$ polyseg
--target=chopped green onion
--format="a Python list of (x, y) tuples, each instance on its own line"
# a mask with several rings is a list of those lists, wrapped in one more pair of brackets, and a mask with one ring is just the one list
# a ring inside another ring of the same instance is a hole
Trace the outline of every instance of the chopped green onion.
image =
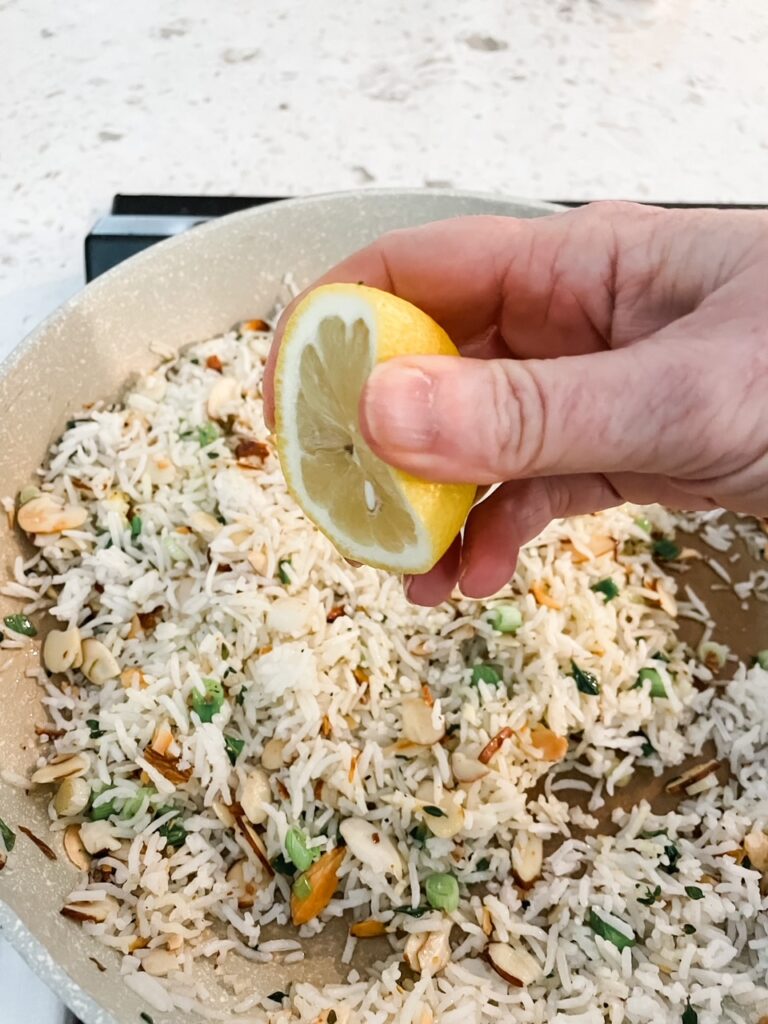
[(287, 861), (283, 854), (281, 853), (272, 859), (270, 863), (275, 872), (288, 877), (295, 875), (296, 870), (293, 864)]
[(768, 649), (757, 652), (756, 659), (759, 666), (764, 670), (768, 670)]
[(216, 424), (211, 421), (197, 428), (197, 435), (199, 443), (201, 447), (206, 447), (214, 442), (221, 436), (221, 432)]
[(134, 515), (130, 521), (130, 533), (132, 539), (136, 539), (142, 531), (143, 524), (142, 519), (139, 515)]
[(603, 594), (606, 604), (619, 595), (620, 589), (613, 579), (607, 578), (597, 582), (590, 587), (593, 592)]
[(411, 830), (410, 829), (409, 835), (417, 844), (422, 844), (430, 837), (431, 833), (427, 826), (422, 822), (421, 822)]
[(686, 1007), (682, 1015), (681, 1020), (682, 1024), (698, 1024), (698, 1014), (691, 1006), (689, 998), (686, 1003)]
[(394, 908), (394, 913), (403, 913), (415, 918), (420, 918), (431, 909), (429, 906), (423, 906), (413, 907), (409, 905), (405, 905)]
[(455, 876), (449, 873), (434, 873), (427, 878), (425, 884), (425, 892), (428, 903), (435, 909), (451, 913), (457, 909), (459, 904), (459, 885)]
[(653, 544), (653, 554), (659, 559), (665, 561), (669, 561), (677, 559), (680, 555), (681, 551), (677, 544), (672, 540), (668, 538), (661, 538)]
[(187, 836), (187, 832), (182, 822), (175, 819), (171, 819), (158, 830), (159, 835), (165, 838), (169, 847), (177, 848), (183, 845)]
[(232, 765), (235, 764), (244, 747), (245, 743), (243, 739), (237, 737), (226, 735), (224, 739), (225, 750)]
[(472, 667), (471, 684), (475, 686), (482, 682), (491, 685), (498, 685), (502, 680), (502, 676), (498, 666), (491, 664), (479, 664)]
[(667, 694), (665, 686), (660, 674), (655, 668), (642, 668), (639, 673), (636, 681), (635, 688), (640, 688), (645, 681), (650, 682), (650, 695), (654, 698), (666, 698)]
[(127, 799), (123, 806), (119, 816), (123, 819), (129, 819), (134, 817), (139, 812), (146, 798), (147, 802), (155, 793), (154, 789), (147, 787), (141, 787), (134, 796)]
[(638, 902), (646, 906), (651, 906), (661, 897), (661, 887), (657, 886), (652, 892), (650, 888), (646, 889), (646, 893), (645, 897), (638, 897)]
[[(116, 813), (116, 807), (117, 797), (111, 799), (100, 803), (95, 807), (92, 801), (89, 813), (90, 820), (95, 821), (105, 820)], [(106, 786), (99, 792), (93, 794), (94, 798), (100, 796), (111, 787)]]
[(207, 678), (202, 681), (206, 691), (201, 695), (198, 689), (193, 690), (191, 697), (191, 704), (193, 709), (197, 714), (201, 722), (210, 723), (215, 715), (222, 709), (225, 699), (222, 684), (217, 679)]
[(22, 489), (19, 493), (17, 502), (19, 507), (21, 507), (37, 497), (41, 496), (40, 490), (34, 486), (29, 486)]
[(611, 925), (602, 918), (591, 908), (587, 918), (587, 925), (599, 936), (610, 942), (620, 950), (633, 947), (636, 943), (635, 935), (629, 936)]
[(694, 886), (686, 886), (685, 889), (686, 894), (693, 900), (699, 900), (704, 898), (704, 894), (701, 888)]
[(12, 614), (5, 616), (4, 622), (7, 628), (14, 632), (30, 637), (35, 637), (37, 634), (37, 629), (27, 616), (23, 614)]
[(671, 875), (678, 872), (677, 864), (682, 855), (678, 848), (674, 844), (670, 843), (664, 849), (667, 859), (667, 864), (659, 864), (659, 868), (666, 873)]
[(637, 526), (645, 532), (649, 534), (652, 532), (653, 528), (652, 524), (648, 518), (643, 516), (637, 516), (634, 521)]
[(292, 826), (286, 834), (284, 844), (287, 857), (299, 871), (306, 872), (320, 854), (320, 849), (312, 849), (307, 846), (307, 838), (301, 829)]
[(499, 632), (513, 634), (522, 626), (523, 620), (522, 614), (517, 606), (512, 604), (502, 604), (492, 609), (488, 616), (488, 621), (492, 628)]
[(600, 688), (596, 677), (592, 674), (583, 670), (572, 660), (571, 663), (571, 674), (575, 681), (578, 690), (583, 693), (588, 695), (595, 696), (600, 693)]
[(15, 846), (16, 838), (15, 832), (8, 826), (4, 820), (0, 818), (0, 836), (7, 852), (11, 852)]
[(90, 739), (97, 739), (104, 735), (104, 731), (100, 729), (100, 724), (98, 720), (94, 719), (85, 720), (90, 730)]
[(440, 808), (433, 805), (426, 805), (423, 809), (425, 813), (433, 817), (447, 817), (447, 812), (446, 812)]
[(686, 924), (683, 926), (683, 930), (686, 935), (693, 935), (696, 930), (695, 926), (691, 924)]
[(301, 875), (294, 884), (293, 888), (293, 892), (297, 899), (302, 901), (308, 899), (312, 892), (312, 885), (308, 878), (304, 875)]
[(292, 577), (288, 570), (288, 569), (293, 567), (290, 559), (283, 559), (278, 562), (278, 575), (281, 582), (285, 585), (290, 585), (292, 582)]

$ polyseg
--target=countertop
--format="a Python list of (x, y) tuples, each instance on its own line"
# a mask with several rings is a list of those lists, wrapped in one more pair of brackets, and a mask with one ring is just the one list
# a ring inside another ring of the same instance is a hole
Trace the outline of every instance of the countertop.
[(39, 318), (82, 284), (82, 238), (116, 191), (299, 194), (372, 185), (452, 185), (529, 197), (768, 202), (768, 120), (765, 116), (768, 9), (764, 0), (452, 0), (391, 0), (371, 3), (231, 0), (134, 0), (127, 8), (90, 0), (0, 0), (0, 355), (4, 354)]

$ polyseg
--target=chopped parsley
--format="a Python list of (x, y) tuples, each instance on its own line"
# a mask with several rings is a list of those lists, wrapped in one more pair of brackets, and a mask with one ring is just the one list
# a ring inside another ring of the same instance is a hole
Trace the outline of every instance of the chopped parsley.
[(135, 514), (130, 521), (130, 533), (132, 539), (136, 539), (142, 531), (143, 523), (141, 517)]
[(30, 637), (35, 637), (37, 634), (37, 629), (27, 616), (23, 614), (12, 614), (5, 616), (4, 622), (7, 628), (14, 632)]
[(408, 905), (405, 905), (394, 908), (394, 913), (403, 913), (415, 918), (420, 918), (432, 909), (428, 906), (423, 906), (413, 907)]
[(661, 538), (653, 543), (653, 553), (656, 558), (663, 561), (670, 561), (679, 558), (681, 550), (675, 542), (668, 538)]
[(221, 432), (216, 424), (211, 421), (198, 427), (196, 432), (198, 440), (201, 447), (206, 447), (213, 443), (221, 436)]
[(245, 743), (243, 739), (237, 737), (226, 735), (224, 739), (225, 750), (229, 759), (231, 764), (235, 764), (244, 747)]
[(16, 838), (15, 832), (8, 826), (4, 820), (0, 818), (0, 835), (7, 852), (11, 852), (15, 846)]
[(596, 677), (592, 674), (583, 670), (572, 660), (571, 663), (571, 674), (575, 681), (578, 691), (591, 696), (597, 696), (600, 692), (600, 688)]
[(678, 869), (677, 865), (681, 855), (680, 851), (672, 842), (664, 847), (664, 852), (667, 858), (667, 864), (662, 863), (658, 864), (661, 870), (670, 875), (677, 873)]
[(685, 889), (686, 894), (693, 900), (699, 900), (704, 898), (704, 894), (701, 888), (694, 886), (686, 886)]
[(630, 936), (611, 925), (597, 914), (593, 909), (590, 909), (587, 919), (587, 923), (592, 930), (599, 936), (610, 942), (620, 950), (633, 947), (636, 943), (634, 935)]
[(691, 1006), (689, 998), (686, 1003), (686, 1007), (683, 1013), (681, 1019), (682, 1024), (698, 1024), (698, 1014)]
[(426, 805), (423, 809), (425, 813), (433, 817), (447, 817), (447, 813), (440, 808), (433, 805)]
[(86, 725), (89, 727), (91, 739), (97, 739), (104, 735), (104, 731), (100, 729), (100, 724), (98, 720), (94, 719), (86, 720)]
[(470, 684), (476, 686), (481, 682), (496, 686), (503, 680), (499, 666), (491, 664), (478, 664), (473, 667)]
[(595, 583), (590, 588), (593, 592), (602, 594), (605, 599), (606, 604), (618, 596), (620, 592), (618, 585), (610, 578), (606, 578)]
[(661, 898), (661, 886), (656, 886), (655, 890), (646, 889), (646, 895), (643, 897), (638, 897), (638, 902), (646, 906), (651, 906)]

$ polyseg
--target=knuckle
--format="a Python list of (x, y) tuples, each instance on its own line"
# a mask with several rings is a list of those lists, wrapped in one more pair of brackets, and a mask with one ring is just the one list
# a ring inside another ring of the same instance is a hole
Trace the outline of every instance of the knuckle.
[(543, 445), (546, 414), (544, 395), (534, 374), (524, 364), (509, 360), (496, 360), (491, 363), (491, 385), (488, 396), (489, 408), (483, 418), (489, 432), (483, 447), (488, 458), (503, 476), (526, 476), (535, 467)]

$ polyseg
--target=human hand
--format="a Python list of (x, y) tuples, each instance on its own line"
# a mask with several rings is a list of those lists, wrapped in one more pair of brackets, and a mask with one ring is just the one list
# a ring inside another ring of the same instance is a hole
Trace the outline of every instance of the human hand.
[[(361, 428), (370, 447), (384, 460), (423, 479), (502, 485), (472, 509), (463, 533), (431, 572), (405, 582), (411, 600), (428, 606), (446, 599), (457, 582), (465, 595), (476, 598), (494, 593), (512, 578), (520, 546), (538, 534), (551, 519), (600, 510), (627, 501), (695, 510), (720, 506), (757, 515), (768, 515), (768, 215), (756, 212), (670, 211), (621, 203), (603, 203), (535, 220), (487, 217), (462, 218), (389, 233), (329, 271), (319, 282), (358, 281), (393, 292), (415, 304), (438, 320), (467, 358), (403, 357), (375, 368), (360, 399)], [(281, 333), (279, 325), (267, 370), (265, 406), (268, 422), (273, 414), (272, 371)]]

